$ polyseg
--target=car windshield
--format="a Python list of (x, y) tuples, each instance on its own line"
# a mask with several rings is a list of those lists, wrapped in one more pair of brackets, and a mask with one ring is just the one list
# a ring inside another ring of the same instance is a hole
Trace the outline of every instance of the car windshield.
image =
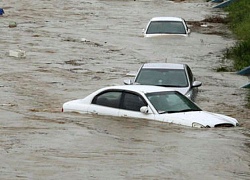
[(164, 91), (166, 92), (162, 92), (150, 93), (146, 94), (146, 95), (148, 99), (158, 112), (159, 114), (168, 113), (188, 112), (189, 111), (201, 111), (201, 109), (194, 103), (186, 97), (178, 92), (172, 91)]
[(188, 85), (188, 81), (184, 69), (141, 69), (136, 79), (135, 78), (135, 83), (137, 83), (143, 85), (157, 85), (167, 87), (187, 87)]
[(186, 30), (184, 25), (183, 22), (179, 21), (154, 21), (150, 22), (149, 26), (148, 26), (146, 34), (186, 34)]

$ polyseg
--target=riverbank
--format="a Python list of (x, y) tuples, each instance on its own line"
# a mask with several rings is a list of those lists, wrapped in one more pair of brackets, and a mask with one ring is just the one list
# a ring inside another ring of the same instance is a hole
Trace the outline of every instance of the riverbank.
[(250, 65), (250, 18), (249, 14), (250, 8), (250, 1), (248, 0), (239, 0), (241, 1), (236, 1), (229, 5), (225, 10), (229, 13), (228, 17), (229, 23), (229, 27), (236, 36), (237, 37), (238, 41), (235, 45), (235, 46), (230, 49), (229, 50), (227, 54), (227, 58), (233, 59), (234, 63), (234, 67), (236, 70), (240, 70)]
[[(226, 57), (232, 59), (233, 61), (234, 67), (236, 70), (240, 70), (246, 67), (250, 66), (250, 18), (249, 14), (250, 8), (250, 1), (248, 0), (243, 0), (239, 1), (236, 1), (229, 6), (225, 10), (229, 12), (228, 18), (229, 22), (229, 26), (231, 30), (236, 36), (238, 40), (236, 44), (227, 52)], [(246, 107), (250, 109), (250, 89), (246, 97), (247, 101)]]

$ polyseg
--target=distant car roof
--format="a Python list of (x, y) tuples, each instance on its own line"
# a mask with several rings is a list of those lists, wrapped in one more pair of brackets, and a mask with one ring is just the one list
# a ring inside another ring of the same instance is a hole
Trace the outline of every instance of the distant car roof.
[(118, 86), (111, 86), (100, 89), (101, 90), (117, 89), (121, 90), (125, 90), (138, 92), (147, 93), (155, 92), (170, 91), (177, 91), (171, 88), (162, 87), (149, 85), (120, 85)]
[(178, 17), (155, 17), (150, 20), (151, 21), (183, 21), (183, 19)]
[(159, 69), (184, 69), (185, 64), (171, 63), (145, 63), (142, 68), (145, 69), (154, 69), (152, 68)]

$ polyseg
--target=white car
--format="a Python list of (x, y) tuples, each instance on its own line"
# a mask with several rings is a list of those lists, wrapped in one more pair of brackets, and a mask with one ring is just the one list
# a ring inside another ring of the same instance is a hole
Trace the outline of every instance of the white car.
[(143, 31), (144, 37), (151, 37), (163, 35), (174, 35), (187, 36), (190, 34), (190, 30), (187, 25), (184, 19), (177, 17), (155, 17), (151, 19), (147, 25), (146, 29), (144, 30)]
[(202, 85), (201, 81), (196, 81), (190, 68), (187, 64), (169, 63), (146, 63), (141, 66), (137, 73), (134, 80), (124, 80), (124, 84), (129, 85), (133, 84), (148, 85), (153, 85), (167, 87), (171, 87), (176, 90), (183, 94), (195, 102), (195, 98), (198, 92), (198, 87)]
[(201, 110), (196, 104), (180, 93), (171, 89), (161, 87), (142, 85), (124, 85), (122, 86), (112, 86), (103, 88), (96, 91), (84, 98), (70, 101), (63, 104), (62, 112), (71, 112), (86, 113), (121, 117), (125, 117), (146, 119), (160, 121), (162, 122), (178, 124), (193, 127), (205, 128), (220, 127), (229, 127), (238, 126), (238, 121), (235, 119), (227, 116), (204, 111)]

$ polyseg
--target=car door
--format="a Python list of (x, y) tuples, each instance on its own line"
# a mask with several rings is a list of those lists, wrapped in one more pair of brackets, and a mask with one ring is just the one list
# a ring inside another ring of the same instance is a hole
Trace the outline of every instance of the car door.
[(103, 115), (118, 116), (119, 109), (121, 97), (122, 97), (122, 91), (110, 90), (108, 91), (102, 92), (102, 93), (95, 96), (92, 101), (91, 104), (88, 109), (88, 113), (95, 114)]
[(149, 107), (149, 113), (144, 113), (140, 112), (140, 108), (143, 106), (148, 106), (147, 102), (144, 99), (141, 95), (135, 93), (129, 92), (123, 92), (123, 95), (121, 101), (121, 107), (119, 111), (119, 116), (121, 117), (125, 117), (138, 118), (149, 119), (154, 120), (154, 115)]

